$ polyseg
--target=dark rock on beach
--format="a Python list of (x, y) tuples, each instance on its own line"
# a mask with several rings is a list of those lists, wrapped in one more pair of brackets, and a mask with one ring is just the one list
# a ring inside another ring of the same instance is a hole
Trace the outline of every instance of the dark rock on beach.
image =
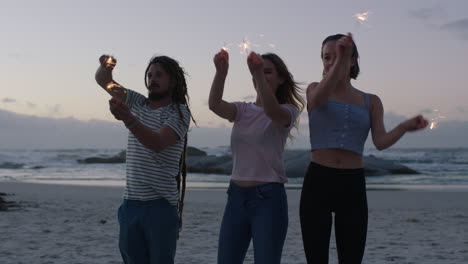
[(187, 156), (207, 156), (207, 153), (206, 152), (201, 150), (194, 147), (188, 146), (187, 149)]
[(86, 164), (105, 163), (125, 163), (126, 157), (126, 151), (121, 151), (120, 153), (114, 156), (108, 157), (91, 157), (80, 160), (77, 160), (79, 164), (80, 163)]
[[(193, 157), (189, 155), (187, 158), (187, 165), (189, 172), (209, 173), (226, 174), (231, 174), (232, 170), (232, 159), (230, 155), (216, 156), (210, 155)], [(393, 174), (418, 174), (418, 172), (412, 169), (392, 161), (381, 159), (371, 155), (364, 157), (365, 171), (366, 176), (377, 176)], [(284, 168), (288, 177), (293, 178), (304, 177), (307, 171), (307, 167), (310, 162), (310, 150), (286, 150), (284, 153)]]
[(4, 199), (0, 196), (0, 211), (7, 211), (8, 209), (8, 208)]
[(0, 211), (7, 211), (14, 207), (19, 207), (19, 205), (15, 202), (11, 201), (7, 201), (6, 198), (3, 197), (9, 195), (5, 193), (0, 193)]
[(366, 176), (377, 176), (393, 174), (419, 174), (419, 172), (395, 162), (378, 158), (373, 155), (369, 155), (364, 157), (365, 170)]
[(204, 156), (188, 156), (186, 160), (187, 166), (189, 172), (202, 173), (225, 174), (230, 174), (232, 171), (232, 157), (229, 155), (218, 156), (210, 155), (206, 155)]
[[(230, 175), (232, 171), (232, 159), (231, 155), (224, 155), (220, 156), (210, 155), (203, 151), (194, 147), (188, 147), (187, 154), (187, 167), (189, 172), (199, 173), (220, 174)], [(377, 176), (395, 174), (418, 174), (418, 172), (412, 169), (392, 161), (381, 159), (371, 155), (364, 157), (365, 171), (366, 176)], [(284, 154), (284, 162), (286, 173), (290, 178), (304, 177), (310, 162), (310, 150), (286, 150)], [(80, 163), (90, 164), (95, 163), (124, 163), (126, 151), (123, 151), (116, 155), (111, 157), (92, 157), (77, 161)]]
[[(83, 159), (77, 160), (79, 164), (80, 163), (86, 164), (105, 163), (110, 163), (108, 164), (117, 163), (125, 163), (126, 159), (126, 151), (121, 151), (121, 152), (114, 156), (106, 157), (91, 157)], [(196, 148), (188, 146), (187, 151), (187, 155), (191, 157), (202, 156), (206, 156), (207, 154), (206, 152)]]
[[(230, 155), (217, 156), (209, 155), (204, 156), (188, 156), (187, 161), (187, 165), (189, 172), (208, 173), (225, 174), (229, 175), (232, 171), (232, 159)], [(378, 158), (372, 155), (364, 157), (365, 171), (365, 176), (377, 176), (395, 174), (418, 174), (418, 172), (403, 165), (390, 161)], [(284, 164), (287, 176), (291, 178), (304, 177), (310, 162), (310, 150), (286, 150), (284, 154)]]

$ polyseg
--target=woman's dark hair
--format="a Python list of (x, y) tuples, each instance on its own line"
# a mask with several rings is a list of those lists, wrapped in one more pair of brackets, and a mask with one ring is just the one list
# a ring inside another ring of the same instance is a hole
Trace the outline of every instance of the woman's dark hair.
[[(357, 78), (360, 72), (359, 62), (358, 64), (359, 54), (355, 43), (353, 40), (353, 51), (351, 57), (355, 59), (355, 64), (351, 67), (350, 72), (350, 78), (355, 79)], [(330, 41), (336, 41), (345, 36), (344, 34), (334, 34), (336, 35), (331, 35), (325, 38), (322, 44), (321, 54), (321, 58), (323, 58), (323, 48), (326, 43)]]
[[(300, 94), (302, 91), (298, 84), (294, 79), (293, 75), (289, 71), (286, 65), (282, 59), (277, 55), (273, 53), (267, 53), (260, 56), (265, 60), (268, 60), (272, 62), (275, 67), (279, 77), (283, 78), (284, 82), (277, 88), (275, 96), (279, 104), (290, 104), (294, 105), (297, 109), (300, 114), (304, 108), (305, 104), (304, 100)], [(290, 122), (294, 122), (297, 129), (298, 125), (295, 119)], [(299, 120), (299, 114), (296, 120)]]
[[(189, 105), (189, 96), (187, 90), (187, 86), (185, 77), (187, 74), (177, 61), (167, 56), (156, 56), (151, 58), (144, 75), (145, 86), (148, 87), (147, 76), (150, 66), (154, 64), (158, 64), (167, 72), (170, 77), (172, 82), (174, 82), (173, 90), (171, 92), (172, 103), (176, 104), (179, 115), (181, 121), (184, 122), (183, 115), (180, 109), (180, 105), (186, 105), (192, 120), (196, 125), (196, 122), (193, 117)], [(187, 169), (186, 164), (187, 143), (188, 139), (186, 134), (184, 141), (184, 147), (181, 155), (179, 167), (179, 172), (176, 177), (177, 183), (177, 187), (180, 193), (178, 204), (179, 220), (179, 230), (182, 230), (182, 214), (184, 203), (186, 184)]]

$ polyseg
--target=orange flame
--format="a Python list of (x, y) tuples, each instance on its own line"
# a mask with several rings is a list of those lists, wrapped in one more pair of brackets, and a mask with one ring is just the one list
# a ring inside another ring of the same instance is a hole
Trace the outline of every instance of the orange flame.
[(436, 116), (430, 119), (431, 120), (429, 128), (431, 130), (438, 128), (439, 124), (441, 120), (446, 118), (445, 116), (441, 115), (440, 111), (437, 109), (432, 110), (432, 111)]
[(105, 64), (106, 63), (105, 67), (106, 65), (106, 68), (114, 68), (116, 66), (116, 62), (115, 58), (114, 58), (111, 56), (109, 56), (106, 60)]
[(106, 89), (108, 90), (112, 90), (111, 91), (115, 89), (116, 88), (123, 88), (122, 86), (112, 81), (110, 82), (106, 85)]

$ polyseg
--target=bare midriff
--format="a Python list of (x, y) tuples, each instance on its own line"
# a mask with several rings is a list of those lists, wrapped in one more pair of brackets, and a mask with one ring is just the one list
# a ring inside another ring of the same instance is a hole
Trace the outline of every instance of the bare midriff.
[(265, 184), (269, 182), (252, 181), (246, 181), (232, 180), (232, 182), (239, 186), (243, 187), (247, 187), (263, 184)]
[(327, 167), (343, 169), (350, 169), (363, 168), (363, 156), (348, 150), (329, 148), (331, 149), (322, 149), (316, 150), (312, 152), (311, 159), (313, 162)]

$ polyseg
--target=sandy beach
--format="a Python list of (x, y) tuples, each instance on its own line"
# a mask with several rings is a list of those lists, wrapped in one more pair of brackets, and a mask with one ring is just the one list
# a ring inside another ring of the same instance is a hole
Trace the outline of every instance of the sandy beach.
[[(122, 263), (117, 245), (118, 237), (117, 209), (121, 201), (122, 187), (88, 186), (41, 184), (13, 182), (0, 182), (0, 191), (13, 195), (4, 196), (5, 200), (17, 202), (21, 206), (5, 212), (0, 212), (0, 264), (24, 263)], [(367, 244), (364, 263), (468, 263), (468, 191), (400, 190), (368, 190), (369, 210), (369, 223)], [(226, 198), (225, 189), (200, 189), (192, 188), (187, 191), (184, 215), (184, 229), (179, 240), (176, 257), (176, 263), (216, 263), (218, 233)], [(283, 252), (282, 263), (305, 263), (298, 216), (300, 189), (288, 189), (289, 215), (289, 228)], [(331, 240), (330, 263), (337, 263), (334, 238)], [(252, 251), (250, 248), (245, 263), (253, 263)]]

